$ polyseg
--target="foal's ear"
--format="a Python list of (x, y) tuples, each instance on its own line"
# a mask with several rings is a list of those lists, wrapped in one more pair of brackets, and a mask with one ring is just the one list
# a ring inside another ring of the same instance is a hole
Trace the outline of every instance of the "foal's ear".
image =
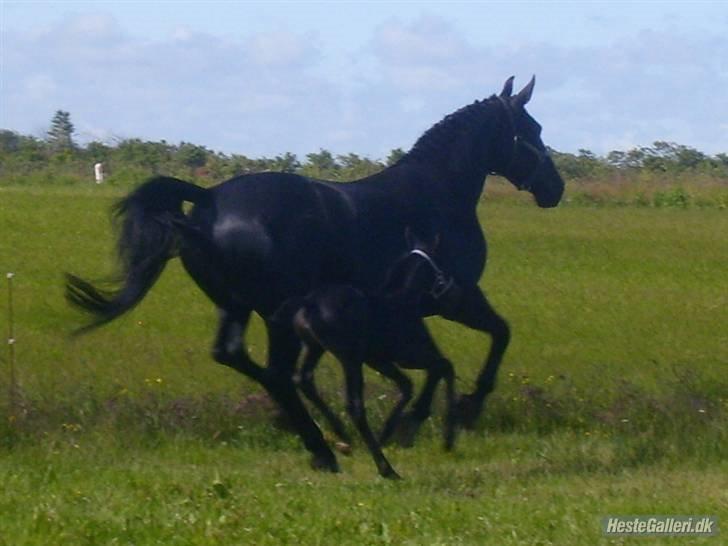
[(414, 249), (416, 246), (417, 241), (412, 232), (412, 230), (410, 226), (406, 226), (405, 231), (405, 238), (408, 249)]
[(513, 99), (513, 105), (516, 107), (524, 107), (528, 103), (531, 98), (535, 84), (535, 74), (530, 81)]
[(513, 88), (513, 86), (514, 76), (512, 76), (507, 79), (501, 92), (500, 95), (501, 98), (510, 98), (512, 94)]

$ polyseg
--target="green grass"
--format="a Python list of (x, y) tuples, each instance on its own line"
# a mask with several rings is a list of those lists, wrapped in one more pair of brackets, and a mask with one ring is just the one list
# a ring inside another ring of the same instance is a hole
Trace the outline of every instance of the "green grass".
[[(727, 463), (703, 467), (652, 465), (637, 469), (584, 468), (581, 464), (564, 465), (548, 458), (551, 449), (570, 452), (572, 463), (586, 458), (584, 443), (570, 436), (545, 439), (526, 435), (496, 435), (488, 439), (464, 437), (457, 454), (446, 456), (429, 440), (410, 451), (389, 450), (408, 479), (394, 484), (372, 476), (371, 464), (364, 455), (344, 460), (344, 473), (332, 476), (303, 469), (299, 452), (292, 446), (211, 445), (193, 440), (168, 439), (154, 447), (130, 447), (106, 438), (82, 438), (20, 449), (13, 458), (0, 459), (1, 510), (0, 528), (7, 544), (39, 545), (56, 544), (182, 544), (608, 544), (600, 534), (600, 517), (606, 514), (702, 513), (725, 515)], [(652, 544), (718, 544), (708, 539), (691, 541), (646, 539)], [(614, 544), (639, 544), (639, 540), (614, 540)]]
[[(309, 470), (305, 451), (296, 438), (273, 424), (274, 409), (255, 384), (212, 362), (208, 354), (215, 327), (215, 311), (175, 261), (138, 309), (113, 324), (72, 342), (67, 334), (83, 320), (63, 301), (63, 271), (99, 278), (113, 271), (113, 243), (107, 208), (119, 194), (114, 188), (0, 188), (0, 272), (13, 271), (19, 404), (8, 407), (7, 356), (0, 354), (0, 544), (383, 544), (578, 544), (639, 542), (601, 537), (599, 519), (604, 514), (717, 514), (728, 522), (728, 432), (728, 384), (724, 376), (728, 358), (728, 214), (722, 209), (570, 206), (548, 211), (515, 201), (488, 202), (480, 209), (489, 244), (489, 261), (482, 285), (496, 307), (509, 319), (514, 332), (497, 387), (475, 431), (462, 434), (455, 454), (441, 451), (439, 415), (426, 425), (414, 450), (387, 449), (390, 460), (406, 480), (393, 484), (381, 480), (360, 441), (352, 458), (340, 457), (343, 473), (332, 477)], [(488, 347), (488, 338), (438, 319), (428, 321), (440, 345), (456, 364), (459, 391), (470, 389)], [(393, 388), (369, 372), (367, 384), (371, 419), (377, 427), (391, 404)], [(330, 360), (318, 372), (326, 396), (342, 411), (339, 368)], [(255, 321), (247, 338), (254, 358), (264, 361), (266, 349), (261, 323)], [(0, 309), (3, 330), (7, 316), (6, 292), (3, 287)], [(647, 539), (652, 544), (685, 543), (684, 539)], [(701, 539), (693, 543), (717, 544), (720, 539)]]

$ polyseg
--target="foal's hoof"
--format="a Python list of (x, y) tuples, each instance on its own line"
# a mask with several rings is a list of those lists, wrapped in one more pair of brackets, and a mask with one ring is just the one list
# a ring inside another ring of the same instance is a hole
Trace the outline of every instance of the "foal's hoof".
[(480, 412), (480, 406), (475, 400), (472, 395), (462, 395), (456, 403), (456, 407), (455, 409), (457, 422), (464, 428), (470, 430), (474, 429), (478, 417)]
[(340, 472), (340, 468), (333, 453), (329, 454), (324, 454), (314, 455), (311, 460), (311, 467), (315, 470), (324, 471), (334, 473)]

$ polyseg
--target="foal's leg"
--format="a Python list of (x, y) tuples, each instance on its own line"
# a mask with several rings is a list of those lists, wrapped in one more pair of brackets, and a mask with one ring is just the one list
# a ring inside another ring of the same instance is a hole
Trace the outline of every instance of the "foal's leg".
[(427, 370), (426, 382), (420, 395), (409, 412), (402, 419), (402, 423), (398, 435), (398, 441), (402, 447), (412, 447), (416, 436), (424, 421), (430, 417), (433, 398), (439, 381), (444, 378), (446, 382), (446, 413), (444, 434), (445, 440), (445, 446), (448, 450), (453, 447), (455, 436), (455, 422), (453, 417), (455, 413), (454, 370), (451, 362), (441, 355), (434, 347), (435, 351), (425, 362), (429, 362), (428, 366), (417, 366)]
[(451, 364), (441, 354), (422, 319), (414, 321), (405, 321), (400, 326), (402, 339), (406, 341), (398, 351), (397, 360), (401, 367), (409, 369), (419, 369), (428, 371), (425, 386), (410, 411), (403, 415), (396, 434), (398, 443), (404, 447), (412, 447), (417, 433), (425, 420), (430, 416), (433, 397), (440, 379), (448, 375), (448, 368), (452, 369)]
[(455, 391), (455, 376), (453, 366), (448, 360), (444, 359), (444, 376), (446, 387), (446, 411), (444, 431), (444, 448), (449, 451), (453, 449), (457, 432), (457, 417)]
[(441, 315), (446, 319), (460, 323), (482, 332), (490, 333), (492, 340), (492, 345), (484, 365), (477, 379), (476, 387), (472, 394), (462, 395), (458, 403), (457, 418), (463, 426), (469, 428), (473, 427), (482, 410), (486, 396), (494, 389), (498, 369), (510, 340), (510, 329), (507, 323), (492, 307), (481, 290), (476, 285), (463, 290), (462, 297), (455, 307)]
[(399, 477), (382, 452), (381, 448), (370, 428), (366, 416), (366, 412), (363, 401), (363, 362), (358, 359), (346, 359), (342, 361), (346, 378), (347, 396), (347, 410), (365, 442), (374, 460), (380, 475), (385, 478), (398, 479)]
[(412, 398), (413, 389), (412, 382), (395, 364), (390, 361), (384, 362), (373, 362), (368, 365), (397, 384), (400, 394), (399, 399), (386, 420), (382, 431), (379, 436), (379, 441), (380, 445), (386, 445), (391, 438), (397, 427), (400, 421), (405, 408)]
[(299, 373), (298, 382), (298, 386), (303, 393), (315, 406), (329, 423), (337, 436), (344, 442), (350, 445), (351, 441), (343, 423), (323, 400), (320, 395), (316, 387), (314, 380), (314, 372), (324, 351), (320, 345), (316, 344), (306, 344), (306, 352), (303, 364)]

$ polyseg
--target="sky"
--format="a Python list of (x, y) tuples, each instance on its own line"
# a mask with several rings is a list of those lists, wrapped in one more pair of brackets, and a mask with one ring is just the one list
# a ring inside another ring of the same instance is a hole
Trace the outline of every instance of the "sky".
[(559, 151), (574, 152), (584, 148), (601, 155), (663, 140), (691, 146), (709, 154), (728, 153), (728, 2), (643, 2), (411, 1), (356, 2), (130, 1), (0, 1), (0, 128), (43, 137), (56, 110), (70, 111), (79, 143), (95, 140), (111, 143), (127, 138), (196, 143), (218, 151), (257, 157), (293, 152), (301, 157), (321, 149), (382, 159), (394, 148), (410, 149), (417, 137), (449, 112), (498, 92), (509, 75), (516, 76), (516, 91), (536, 74), (536, 88), (527, 110), (543, 125), (543, 142)]

